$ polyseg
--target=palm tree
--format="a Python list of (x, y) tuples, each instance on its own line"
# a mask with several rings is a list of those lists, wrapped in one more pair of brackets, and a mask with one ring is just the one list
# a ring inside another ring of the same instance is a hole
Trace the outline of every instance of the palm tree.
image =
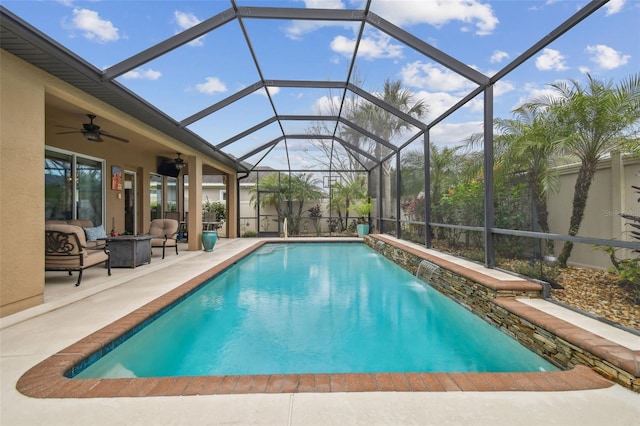
[[(290, 195), (290, 199), (292, 203), (292, 211), (293, 217), (299, 220), (302, 216), (305, 203), (319, 201), (324, 197), (324, 192), (320, 189), (319, 180), (311, 174), (305, 173), (299, 174), (292, 174), (290, 180), (291, 184)], [(285, 179), (285, 186), (289, 179)], [(297, 204), (297, 211), (294, 210)]]
[[(310, 202), (318, 201), (322, 199), (324, 194), (320, 188), (318, 180), (313, 175), (304, 173), (298, 174), (284, 174), (273, 173), (261, 179), (259, 183), (260, 191), (274, 191), (270, 194), (267, 194), (260, 197), (261, 207), (272, 207), (276, 209), (278, 215), (278, 219), (287, 218), (290, 225), (290, 233), (294, 235), (298, 234), (302, 215), (305, 203)], [(250, 190), (251, 192), (250, 202), (255, 205), (257, 201), (257, 194), (258, 190), (256, 186)]]
[[(558, 185), (558, 177), (553, 168), (553, 155), (555, 151), (553, 133), (549, 128), (548, 112), (523, 106), (514, 110), (514, 119), (494, 119), (494, 126), (500, 134), (494, 139), (497, 147), (496, 151), (500, 153), (496, 159), (496, 164), (503, 166), (503, 170), (509, 174), (517, 173), (524, 176), (532, 196), (533, 202), (537, 215), (537, 222), (542, 232), (549, 233), (547, 197), (549, 193), (557, 191)], [(552, 240), (547, 240), (544, 251), (548, 254), (552, 254), (554, 246)]]
[(423, 191), (425, 186), (424, 177), (425, 162), (423, 150), (419, 149), (414, 149), (403, 154), (402, 159), (401, 173), (402, 181), (402, 194), (404, 195), (409, 194), (410, 196), (415, 195)]
[[(354, 111), (353, 121), (382, 139), (389, 142), (406, 130), (411, 128), (410, 124), (386, 110), (372, 103), (365, 103)], [(389, 105), (413, 117), (419, 119), (426, 115), (429, 107), (422, 101), (416, 101), (414, 93), (403, 87), (401, 81), (394, 81), (386, 80), (384, 83), (383, 92), (375, 95)], [(383, 188), (384, 193), (380, 194), (383, 207), (383, 216), (387, 216), (391, 208), (391, 196), (390, 161), (380, 166), (384, 177)], [(388, 154), (389, 149), (377, 142), (374, 149), (376, 158), (380, 160)]]
[[(431, 198), (430, 198), (432, 213), (432, 221), (443, 224), (444, 218), (441, 206), (442, 198), (445, 192), (455, 181), (456, 173), (458, 168), (456, 158), (459, 147), (444, 147), (440, 149), (432, 143), (430, 145), (430, 180), (431, 186), (430, 190)], [(439, 232), (437, 236), (440, 239), (445, 238), (442, 228), (439, 228)]]
[[(581, 163), (574, 189), (574, 195), (568, 235), (574, 236), (578, 233), (585, 211), (589, 190), (594, 177), (599, 160), (614, 150), (624, 149), (632, 138), (640, 122), (640, 74), (635, 74), (625, 79), (615, 87), (612, 83), (597, 80), (588, 75), (587, 85), (583, 87), (576, 81), (555, 83), (550, 85), (554, 90), (554, 95), (535, 100), (525, 106), (532, 109), (546, 109), (555, 122), (557, 133), (560, 137), (555, 140), (563, 151), (576, 156)], [(558, 259), (561, 266), (566, 267), (574, 243), (566, 241)]]
[[(337, 213), (340, 226), (339, 231), (344, 231), (349, 225), (349, 209), (352, 204), (358, 200), (366, 198), (366, 182), (365, 177), (361, 176), (353, 181), (344, 183), (338, 182), (332, 185), (332, 192), (331, 207), (334, 212)], [(344, 221), (343, 218), (343, 212), (344, 214)]]
[(273, 172), (259, 179), (258, 184), (250, 189), (250, 203), (255, 206), (258, 200), (258, 187), (264, 191), (275, 191), (274, 193), (262, 196), (260, 198), (261, 207), (272, 207), (279, 211), (279, 196), (280, 188), (279, 175), (277, 172)]

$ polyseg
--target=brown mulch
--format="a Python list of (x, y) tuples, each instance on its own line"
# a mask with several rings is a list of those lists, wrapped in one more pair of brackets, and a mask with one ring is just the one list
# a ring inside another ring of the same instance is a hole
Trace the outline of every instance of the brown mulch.
[(569, 267), (562, 270), (557, 281), (564, 289), (552, 289), (551, 298), (594, 315), (636, 330), (640, 330), (640, 305), (634, 303), (632, 295), (630, 291), (620, 286), (617, 282), (617, 276), (609, 272), (590, 269)]
[[(618, 282), (618, 276), (608, 271), (585, 268), (569, 267), (555, 269), (558, 274), (554, 281), (564, 289), (551, 289), (551, 298), (555, 300), (608, 321), (633, 329), (640, 331), (640, 305), (634, 302), (631, 288), (623, 288)], [(510, 259), (500, 259), (501, 268), (529, 276), (526, 270), (521, 269), (523, 265), (528, 265), (526, 261)], [(461, 248), (453, 248), (441, 243), (433, 248), (464, 258), (470, 258), (470, 252)], [(549, 276), (556, 276), (553, 269), (548, 269)], [(478, 251), (480, 258), (482, 260), (482, 252)]]

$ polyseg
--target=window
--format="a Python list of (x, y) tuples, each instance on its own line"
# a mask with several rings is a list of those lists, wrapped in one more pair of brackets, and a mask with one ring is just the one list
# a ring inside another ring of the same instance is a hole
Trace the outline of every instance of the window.
[(88, 219), (96, 226), (103, 224), (104, 208), (104, 189), (103, 180), (104, 161), (69, 152), (59, 151), (52, 149), (45, 149), (45, 220), (57, 220)]
[(178, 191), (177, 190), (178, 182), (177, 178), (167, 177), (167, 195), (166, 212), (177, 212), (178, 210), (177, 195)]
[(163, 190), (163, 180), (162, 176), (157, 174), (151, 173), (150, 176), (150, 202), (151, 220), (155, 219), (159, 219), (163, 217), (163, 198), (162, 194)]
[(226, 190), (220, 190), (219, 196), (219, 200), (221, 201), (225, 201), (227, 200), (226, 195)]

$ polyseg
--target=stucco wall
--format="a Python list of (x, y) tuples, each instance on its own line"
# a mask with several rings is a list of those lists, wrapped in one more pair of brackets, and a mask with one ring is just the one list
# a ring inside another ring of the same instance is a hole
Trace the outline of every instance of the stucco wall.
[[(138, 233), (148, 232), (150, 221), (149, 188), (149, 174), (157, 171), (158, 156), (166, 156), (180, 151), (192, 170), (207, 165), (230, 175), (229, 182), (235, 182), (235, 171), (208, 158), (127, 115), (4, 51), (0, 50), (0, 208), (0, 279), (0, 316), (5, 316), (42, 303), (45, 283), (44, 260), (44, 157), (45, 147), (51, 147), (88, 156), (105, 161), (105, 214), (104, 223), (107, 230), (111, 229), (113, 219), (116, 231), (124, 231), (124, 192), (110, 189), (111, 166), (115, 165), (137, 173)], [(76, 122), (79, 111), (91, 112), (112, 123), (106, 130), (112, 130), (112, 125), (128, 129), (130, 144), (117, 142), (89, 143), (79, 134), (60, 135), (60, 125), (81, 127), (82, 122)], [(199, 238), (190, 239), (189, 250), (200, 250)], [(235, 185), (228, 190), (231, 205), (235, 202)], [(192, 173), (196, 184), (193, 190), (201, 184), (201, 173)], [(230, 235), (235, 235), (236, 226), (234, 221), (229, 225)], [(72, 120), (65, 108), (70, 106)], [(236, 209), (231, 207), (229, 212), (232, 217)], [(200, 229), (197, 223), (193, 229)]]
[(0, 50), (2, 69), (0, 76), (0, 236), (0, 313), (1, 317), (42, 303), (44, 288), (44, 222), (43, 218), (44, 200), (43, 156), (45, 111), (44, 106), (45, 84), (44, 75), (10, 54)]
[[(585, 213), (578, 236), (595, 238), (625, 240), (629, 240), (628, 228), (624, 225), (627, 221), (619, 216), (619, 212), (638, 212), (640, 206), (637, 202), (638, 195), (631, 190), (631, 185), (640, 186), (640, 160), (628, 157), (605, 159), (600, 162), (589, 192)], [(559, 192), (550, 195), (548, 204), (549, 210), (549, 221), (551, 233), (564, 234), (568, 233), (575, 184), (579, 165), (571, 165), (560, 169), (560, 183)], [(594, 248), (593, 244), (574, 244), (569, 263), (574, 265), (607, 268), (612, 266), (607, 254)], [(557, 241), (555, 245), (555, 251), (558, 255), (562, 248), (563, 242)], [(617, 166), (621, 172), (616, 173)]]

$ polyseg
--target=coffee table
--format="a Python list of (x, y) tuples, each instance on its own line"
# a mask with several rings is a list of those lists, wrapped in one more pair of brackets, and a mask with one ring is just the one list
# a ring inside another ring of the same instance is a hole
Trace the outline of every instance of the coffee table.
[(106, 239), (108, 249), (110, 250), (111, 263), (111, 267), (125, 267), (134, 268), (145, 263), (150, 263), (151, 257), (151, 242), (152, 236), (148, 235), (122, 235), (124, 236), (110, 237)]

